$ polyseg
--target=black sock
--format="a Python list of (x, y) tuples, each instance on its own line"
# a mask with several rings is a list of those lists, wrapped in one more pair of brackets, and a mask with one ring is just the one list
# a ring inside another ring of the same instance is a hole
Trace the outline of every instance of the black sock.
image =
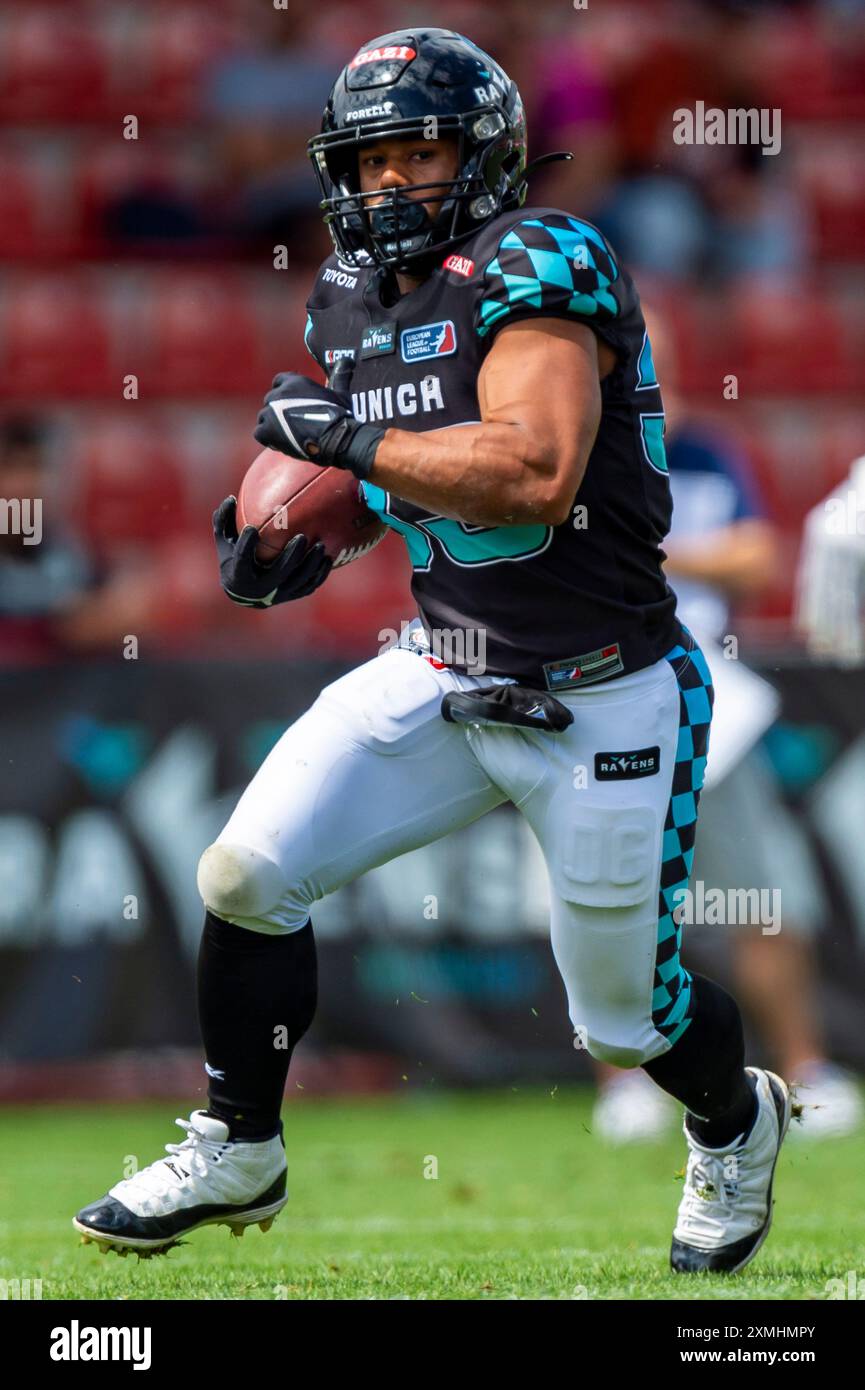
[(317, 1002), (317, 960), (311, 920), (299, 931), (271, 936), (229, 924), (207, 911), (198, 957), (197, 976), (199, 1020), (208, 1067), (220, 1075), (210, 1076), (208, 1113), (229, 1123), (232, 1139), (266, 1139), (280, 1133), (280, 1110), (293, 1048), (311, 1025)]
[(757, 1117), (759, 1107), (756, 1096), (756, 1080), (747, 1073), (745, 1090), (731, 1109), (719, 1118), (711, 1121), (704, 1121), (692, 1115), (688, 1116), (687, 1124), (690, 1131), (699, 1142), (709, 1148), (720, 1148), (728, 1146), (741, 1135), (745, 1137), (749, 1134)]
[(740, 1012), (736, 1002), (719, 984), (691, 971), (694, 1013), (687, 1029), (668, 1052), (648, 1063), (643, 1068), (658, 1085), (686, 1106), (688, 1128), (699, 1142), (710, 1148), (722, 1148), (743, 1133), (749, 1133), (758, 1112), (754, 1081), (744, 1069), (744, 1037)]

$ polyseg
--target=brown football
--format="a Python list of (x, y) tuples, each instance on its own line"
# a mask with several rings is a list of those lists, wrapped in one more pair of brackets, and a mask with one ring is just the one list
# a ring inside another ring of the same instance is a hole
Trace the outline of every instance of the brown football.
[(321, 466), (287, 456), (277, 451), (265, 449), (255, 459), (242, 481), (237, 498), (237, 532), (250, 523), (259, 529), (260, 539), (256, 549), (256, 559), (263, 565), (271, 564), (295, 535), (304, 534), (310, 545), (321, 541), (335, 568), (347, 564), (369, 552), (387, 533), (388, 527), (366, 506), (359, 481), (347, 470)]

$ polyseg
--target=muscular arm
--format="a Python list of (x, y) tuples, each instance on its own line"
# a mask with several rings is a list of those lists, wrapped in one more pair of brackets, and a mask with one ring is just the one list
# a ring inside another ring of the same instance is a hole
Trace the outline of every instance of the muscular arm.
[(388, 428), (376, 454), (370, 482), (428, 510), (469, 523), (488, 526), (533, 523), (559, 524), (567, 519), (597, 434), (601, 411), (599, 378), (612, 369), (615, 354), (585, 325), (558, 319), (531, 318), (501, 329), (477, 378), (482, 423), (417, 433)]

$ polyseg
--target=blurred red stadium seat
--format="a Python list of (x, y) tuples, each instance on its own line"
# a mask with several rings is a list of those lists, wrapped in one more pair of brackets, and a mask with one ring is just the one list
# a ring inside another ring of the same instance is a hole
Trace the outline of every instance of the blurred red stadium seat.
[(717, 399), (722, 391), (725, 375), (731, 371), (730, 327), (723, 305), (716, 297), (691, 294), (683, 297), (680, 290), (671, 306), (671, 319), (677, 350), (677, 359), (681, 388), (687, 394), (707, 394)]
[[(207, 472), (199, 471), (199, 489), (207, 498), (212, 509), (226, 496), (232, 493), (237, 494), (242, 478), (261, 448), (253, 437), (259, 401), (254, 398), (246, 408), (242, 407), (234, 412), (229, 420), (224, 422), (206, 444)], [(262, 396), (269, 385), (269, 380), (265, 379), (260, 392)]]
[(311, 277), (293, 276), (284, 271), (275, 275), (272, 285), (266, 286), (263, 347), (266, 358), (264, 384), (266, 390), (273, 376), (280, 371), (291, 370), (324, 382), (324, 374), (306, 347), (304, 337), (307, 316), (305, 306), (311, 285)]
[(91, 120), (107, 113), (109, 87), (109, 59), (98, 26), (86, 23), (81, 14), (72, 13), (73, 7), (29, 5), (6, 8), (0, 44), (0, 119), (17, 123), (51, 121), (73, 122)]
[(849, 127), (842, 132), (831, 126), (812, 148), (813, 154), (802, 171), (803, 181), (813, 209), (818, 255), (823, 264), (835, 260), (861, 262), (865, 253), (865, 142), (861, 128)]
[(140, 15), (134, 31), (134, 69), (124, 75), (124, 89), (129, 109), (139, 112), (151, 121), (184, 122), (196, 119), (200, 112), (202, 79), (209, 71), (219, 54), (227, 50), (237, 36), (236, 26), (228, 8), (208, 4), (172, 4), (148, 5)]
[(148, 367), (141, 373), (150, 391), (168, 396), (219, 396), (229, 394), (263, 394), (261, 387), (268, 377), (262, 349), (262, 330), (253, 296), (243, 276), (226, 270), (212, 274), (189, 272), (154, 276), (143, 317)]
[(24, 160), (3, 152), (0, 156), (0, 259), (26, 258), (33, 255), (37, 245), (39, 191), (37, 178)]
[(318, 628), (317, 647), (337, 653), (352, 653), (362, 649), (371, 656), (387, 638), (378, 638), (378, 633), (388, 629), (399, 633), (401, 622), (416, 615), (410, 591), (411, 569), (405, 546), (395, 537), (388, 534), (370, 554), (330, 575), (326, 583), (309, 598), (308, 605)]
[(799, 529), (807, 512), (848, 474), (852, 461), (865, 450), (865, 407), (855, 405), (844, 407), (827, 404), (821, 407), (807, 401), (797, 404), (763, 405), (747, 413), (748, 451), (772, 517), (791, 529)]
[(54, 274), (10, 279), (0, 304), (0, 395), (7, 397), (37, 396), (50, 399), (120, 393), (122, 379), (112, 371), (109, 336), (102, 298), (94, 284), (65, 275)]
[(738, 287), (728, 298), (730, 325), (737, 341), (727, 370), (739, 376), (740, 397), (762, 393), (791, 395), (851, 391), (861, 375), (861, 365), (854, 360), (847, 324), (830, 297), (802, 289), (750, 283)]
[(797, 15), (787, 12), (762, 27), (761, 77), (768, 104), (782, 108), (784, 120), (865, 120), (865, 35), (860, 22), (845, 24), (842, 16), (820, 15), (817, 8), (803, 7), (803, 12)]
[(75, 191), (80, 139), (78, 134), (44, 132), (38, 136), (29, 131), (8, 136), (0, 146), (0, 260), (44, 262), (83, 257), (95, 248), (86, 245), (82, 237), (80, 200)]
[(134, 542), (146, 542), (149, 547), (182, 534), (188, 524), (187, 494), (183, 469), (179, 466), (168, 422), (149, 415), (140, 420), (124, 419), (113, 413), (84, 420), (70, 451), (70, 463), (78, 476), (77, 519), (88, 539), (102, 556), (119, 550)]

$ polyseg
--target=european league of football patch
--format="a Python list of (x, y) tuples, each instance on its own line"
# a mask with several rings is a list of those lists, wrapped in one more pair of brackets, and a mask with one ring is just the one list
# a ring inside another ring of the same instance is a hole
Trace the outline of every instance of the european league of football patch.
[(547, 687), (551, 692), (574, 688), (598, 681), (623, 671), (624, 667), (618, 643), (576, 657), (544, 664), (543, 668)]

